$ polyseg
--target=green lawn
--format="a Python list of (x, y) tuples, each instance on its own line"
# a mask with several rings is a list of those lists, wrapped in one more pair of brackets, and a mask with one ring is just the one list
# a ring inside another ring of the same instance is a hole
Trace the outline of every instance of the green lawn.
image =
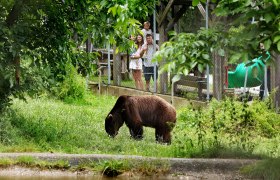
[[(87, 95), (86, 100), (74, 100), (67, 102), (52, 99), (42, 98), (35, 99), (27, 98), (26, 102), (22, 100), (14, 99), (11, 109), (4, 113), (0, 120), (1, 131), (0, 132), (0, 152), (28, 151), (79, 153), (123, 154), (164, 157), (280, 157), (280, 138), (279, 133), (275, 129), (280, 127), (279, 115), (268, 112), (261, 112), (266, 121), (256, 122), (255, 129), (251, 129), (252, 133), (248, 134), (244, 131), (236, 132), (242, 122), (231, 124), (229, 119), (233, 115), (225, 111), (222, 107), (230, 104), (218, 105), (217, 101), (211, 104), (208, 111), (204, 110), (196, 111), (191, 108), (184, 108), (177, 111), (178, 120), (176, 126), (173, 131), (173, 140), (171, 146), (156, 143), (154, 136), (154, 129), (150, 128), (144, 128), (144, 138), (141, 142), (130, 139), (128, 129), (125, 125), (121, 128), (118, 136), (114, 139), (110, 138), (106, 133), (104, 127), (104, 120), (116, 101), (116, 97), (108, 96)], [(236, 106), (235, 116), (242, 116), (242, 106)], [(244, 126), (244, 130), (252, 127)], [(213, 108), (217, 111), (212, 115)], [(220, 121), (223, 117), (224, 119), (224, 124)], [(255, 116), (252, 108), (252, 112), (251, 116)], [(216, 121), (214, 126), (211, 121)], [(263, 108), (260, 105), (255, 108)]]

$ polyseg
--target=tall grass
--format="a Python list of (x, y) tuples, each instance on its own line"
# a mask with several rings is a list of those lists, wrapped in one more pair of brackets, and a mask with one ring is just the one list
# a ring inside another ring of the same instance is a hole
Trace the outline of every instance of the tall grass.
[(0, 131), (0, 151), (4, 152), (25, 151), (80, 153), (122, 154), (163, 157), (258, 157), (280, 157), (280, 138), (278, 129), (280, 124), (279, 115), (276, 114), (265, 108), (265, 104), (258, 102), (251, 106), (245, 106), (244, 104), (229, 100), (220, 103), (215, 101), (211, 102), (208, 108), (198, 110), (188, 107), (178, 110), (178, 120), (173, 132), (172, 144), (168, 146), (156, 143), (155, 140), (154, 129), (148, 128), (144, 128), (144, 139), (141, 141), (136, 141), (130, 138), (128, 128), (124, 125), (120, 130), (119, 134), (113, 139), (106, 134), (104, 126), (104, 120), (108, 113), (115, 104), (116, 98), (111, 96), (100, 96), (87, 94), (85, 99), (66, 99), (65, 101), (43, 98), (33, 99), (29, 98), (25, 101), (14, 99), (13, 104), (9, 110), (4, 115), (0, 117), (0, 123), (6, 123), (4, 130)]

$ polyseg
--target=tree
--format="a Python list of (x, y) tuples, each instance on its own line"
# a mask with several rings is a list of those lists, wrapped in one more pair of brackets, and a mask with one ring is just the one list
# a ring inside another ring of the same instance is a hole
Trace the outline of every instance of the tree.
[[(241, 58), (244, 60), (250, 59), (255, 57), (258, 52), (260, 43), (263, 43), (265, 50), (270, 52), (275, 55), (275, 61), (271, 65), (273, 70), (272, 74), (280, 74), (280, 13), (279, 15), (280, 8), (280, 2), (276, 0), (261, 0), (251, 1), (247, 0), (237, 1), (233, 1), (221, 0), (216, 8), (215, 13), (220, 16), (229, 16), (234, 20), (231, 26), (240, 27), (242, 28), (242, 30), (239, 37), (238, 35), (237, 41), (233, 41), (232, 46), (234, 51), (230, 51), (232, 61)], [(275, 100), (275, 107), (279, 108), (278, 107), (280, 102), (280, 80), (276, 75), (272, 80), (272, 87), (279, 89), (276, 93)]]
[[(155, 58), (158, 62), (165, 58), (167, 62), (161, 70), (162, 71), (170, 71), (175, 74), (178, 74), (173, 77), (173, 82), (179, 79), (181, 75), (187, 75), (194, 67), (198, 67), (199, 71), (202, 72), (206, 65), (211, 63), (209, 54), (210, 48), (208, 48), (208, 44), (206, 41), (205, 31), (201, 30), (198, 34), (188, 33), (180, 33), (178, 34), (174, 32), (169, 33), (172, 36), (168, 42), (163, 43), (160, 50), (156, 53)], [(209, 37), (211, 36), (206, 35)]]
[(1, 98), (0, 103), (0, 110), (10, 102), (11, 95), (18, 96), (22, 96), (22, 92), (28, 92), (33, 93), (37, 92), (41, 89), (49, 89), (59, 81), (63, 81), (67, 70), (65, 64), (69, 63), (75, 66), (82, 66), (88, 70), (92, 70), (92, 59), (98, 58), (92, 53), (87, 53), (79, 48), (89, 38), (96, 45), (102, 46), (108, 41), (112, 44), (116, 44), (121, 51), (123, 45), (128, 44), (128, 35), (137, 33), (140, 23), (133, 18), (139, 18), (147, 15), (148, 11), (151, 11), (152, 6), (150, 1), (130, 0), (128, 5), (125, 0), (115, 0), (111, 1), (101, 0), (94, 0), (90, 1), (86, 0), (0, 0), (0, 94)]
[[(255, 58), (260, 52), (259, 44), (263, 43), (266, 51), (274, 52), (276, 58), (272, 66), (275, 72), (271, 74), (280, 74), (280, 58), (279, 54), (280, 50), (280, 14), (279, 16), (280, 5), (279, 1), (264, 0), (264, 1), (259, 0), (253, 1), (248, 0), (234, 1), (222, 0), (216, 1), (212, 0), (216, 7), (213, 13), (220, 18), (215, 18), (215, 24), (213, 19), (209, 30), (206, 30), (206, 34), (210, 34), (215, 31), (214, 36), (210, 35), (212, 37), (206, 36), (201, 39), (207, 45), (200, 48), (207, 48), (210, 57), (210, 53), (214, 52), (220, 56), (228, 56), (230, 62), (240, 62)], [(177, 59), (177, 54), (185, 54), (185, 56), (195, 53), (198, 50), (190, 48), (187, 51), (183, 48), (179, 48), (172, 52), (170, 46), (177, 47), (184, 43), (179, 39), (173, 38), (171, 41), (166, 43), (161, 50), (163, 52), (163, 56), (175, 57), (173, 61), (169, 62), (169, 66), (176, 70), (178, 74), (184, 74), (189, 71), (193, 63), (199, 63), (198, 59), (191, 57), (194, 61), (183, 61), (184, 58)], [(280, 79), (275, 76), (272, 82), (274, 82), (274, 88), (280, 88)], [(277, 90), (275, 101), (275, 106), (278, 106), (280, 99), (280, 92)], [(193, 6), (197, 6), (199, 2), (203, 3), (206, 1), (195, 0), (197, 1), (193, 1)], [(224, 18), (222, 17), (227, 18), (227, 24), (220, 20)], [(201, 37), (198, 32), (196, 39)], [(181, 62), (185, 62), (184, 66)], [(186, 44), (186, 47), (191, 46)], [(209, 61), (205, 61), (206, 64)]]

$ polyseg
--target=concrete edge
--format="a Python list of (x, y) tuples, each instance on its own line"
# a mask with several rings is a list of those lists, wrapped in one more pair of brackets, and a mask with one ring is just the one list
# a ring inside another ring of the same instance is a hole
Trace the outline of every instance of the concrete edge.
[[(164, 99), (171, 104), (177, 109), (184, 107), (191, 104), (194, 107), (204, 107), (208, 104), (206, 102), (195, 100), (190, 100), (180, 97), (173, 96), (173, 103), (172, 101), (172, 97), (169, 95), (165, 95), (157, 93), (148, 92), (130, 88), (116, 86), (110, 85), (102, 85), (100, 89), (100, 94), (105, 95), (110, 95), (118, 97), (118, 96), (123, 95), (156, 95), (163, 98)], [(94, 84), (89, 84), (89, 86), (92, 92), (99, 93), (98, 86), (97, 86)]]
[(8, 158), (9, 159), (16, 159), (20, 157), (33, 157), (37, 159), (52, 162), (60, 160), (65, 160), (69, 162), (71, 166), (75, 166), (82, 163), (91, 162), (97, 162), (109, 160), (128, 160), (140, 162), (146, 162), (155, 163), (161, 165), (169, 165), (171, 173), (199, 172), (227, 173), (230, 172), (238, 172), (242, 166), (243, 167), (247, 165), (251, 165), (255, 164), (260, 160), (242, 159), (210, 159), (188, 158), (163, 158), (149, 157), (130, 155), (119, 155), (97, 154), (70, 154), (48, 153), (0, 153), (0, 159)]

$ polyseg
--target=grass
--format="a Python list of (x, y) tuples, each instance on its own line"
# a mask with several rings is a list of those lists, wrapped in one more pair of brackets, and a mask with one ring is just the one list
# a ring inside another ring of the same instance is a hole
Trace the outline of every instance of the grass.
[(62, 160), (54, 161), (52, 162), (40, 160), (36, 158), (29, 156), (21, 156), (15, 159), (7, 158), (0, 159), (0, 167), (5, 168), (5, 167), (16, 166), (16, 165), (18, 166), (34, 168), (47, 169), (58, 169), (63, 170), (70, 169), (70, 165), (68, 161)]
[(273, 180), (280, 179), (280, 173), (279, 169), (280, 165), (280, 158), (275, 158), (277, 159), (267, 159), (263, 161), (259, 162), (255, 165), (247, 166), (241, 169), (244, 174), (250, 175), (248, 176), (254, 179), (258, 178), (259, 179)]
[[(137, 141), (130, 138), (128, 128), (124, 125), (120, 130), (119, 134), (113, 139), (106, 134), (104, 126), (104, 122), (105, 118), (115, 103), (117, 97), (87, 94), (85, 99), (73, 99), (69, 98), (62, 101), (46, 98), (27, 98), (26, 101), (14, 99), (13, 104), (0, 118), (0, 152), (41, 152), (84, 153), (136, 155), (158, 157), (183, 157), (230, 158), (262, 158), (270, 160), (276, 159), (274, 165), (279, 167), (280, 147), (280, 137), (279, 133), (280, 121), (279, 115), (266, 108), (264, 102), (255, 102), (248, 107), (237, 102), (227, 101), (220, 103), (214, 101), (209, 104), (209, 109), (195, 110), (190, 107), (188, 107), (177, 110), (178, 120), (173, 132), (172, 145), (159, 144), (155, 142), (154, 129), (150, 128), (144, 128), (144, 139), (141, 141)], [(94, 168), (98, 171), (109, 174), (120, 173), (131, 167), (145, 174), (162, 171), (163, 172), (167, 171), (168, 167), (157, 169), (155, 165), (148, 163), (138, 164), (137, 168), (126, 162), (121, 162), (105, 161), (98, 164), (87, 164), (76, 167), (77, 169)], [(61, 168), (66, 168), (69, 166), (68, 162), (57, 162), (51, 165), (47, 163), (35, 161), (29, 157), (23, 157), (15, 162), (19, 164), (38, 167)], [(271, 168), (262, 168), (268, 166), (269, 162), (249, 168), (244, 171), (255, 177), (262, 170), (262, 175), (270, 174), (274, 177), (279, 177), (275, 169)], [(0, 166), (4, 167), (14, 163), (8, 159), (0, 159)], [(255, 127), (252, 130), (252, 120)], [(273, 173), (267, 171), (269, 170), (273, 171)]]
[[(173, 131), (173, 140), (171, 146), (155, 143), (154, 129), (150, 128), (144, 128), (144, 138), (141, 142), (130, 138), (128, 128), (124, 125), (120, 130), (119, 134), (113, 139), (108, 136), (105, 131), (104, 124), (105, 118), (117, 99), (111, 96), (96, 96), (88, 94), (85, 100), (68, 99), (64, 102), (58, 100), (42, 98), (34, 99), (28, 98), (26, 102), (18, 99), (14, 99), (11, 109), (5, 113), (0, 120), (0, 124), (4, 122), (6, 131), (11, 133), (0, 133), (0, 137), (5, 140), (0, 143), (0, 152), (53, 152), (76, 153), (118, 154), (129, 155), (137, 155), (159, 157), (239, 157), (243, 158), (252, 157), (276, 157), (280, 156), (279, 143), (280, 139), (279, 135), (268, 138), (255, 134), (253, 139), (246, 143), (253, 149), (242, 149), (238, 143), (232, 144), (230, 137), (225, 134), (218, 134), (219, 146), (214, 146), (216, 140), (212, 138), (215, 134), (209, 125), (205, 124), (205, 135), (201, 134), (201, 139), (198, 138), (199, 130), (204, 127), (199, 127), (194, 122), (197, 118), (194, 111), (182, 109), (177, 111), (178, 117), (178, 121)], [(204, 143), (203, 148), (200, 143)]]
[[(129, 134), (128, 130), (125, 126), (121, 128), (120, 133), (115, 139), (111, 139), (105, 132), (104, 123), (105, 118), (117, 99), (116, 98), (103, 96), (89, 96), (86, 101), (76, 101), (70, 100), (63, 102), (57, 100), (41, 99), (27, 99), (27, 102), (15, 99), (13, 103), (12, 109), (6, 116), (11, 123), (15, 134), (9, 139), (9, 143), (4, 144), (0, 144), (0, 151), (5, 152), (46, 152), (87, 153), (118, 154), (137, 154), (147, 156), (170, 156), (168, 149), (173, 148), (170, 146), (166, 146), (155, 143), (153, 130), (149, 128), (145, 128), (145, 137), (143, 141), (135, 141), (129, 138)], [(148, 149), (154, 149), (152, 152)], [(147, 149), (142, 147), (148, 147)]]

